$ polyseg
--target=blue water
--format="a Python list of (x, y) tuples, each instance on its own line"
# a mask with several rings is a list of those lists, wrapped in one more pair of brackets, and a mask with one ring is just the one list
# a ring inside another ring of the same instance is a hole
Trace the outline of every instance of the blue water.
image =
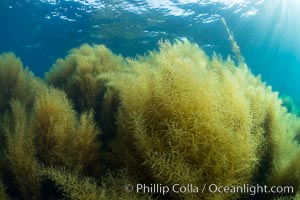
[(84, 43), (104, 44), (115, 53), (125, 56), (133, 56), (144, 53), (157, 47), (157, 42), (161, 39), (172, 39), (185, 37), (192, 41), (198, 43), (210, 56), (215, 51), (225, 57), (233, 55), (226, 31), (219, 17), (224, 17), (236, 40), (241, 48), (241, 51), (253, 73), (262, 75), (262, 79), (272, 86), (274, 91), (278, 91), (282, 94), (289, 95), (300, 105), (300, 28), (297, 18), (300, 8), (300, 4), (293, 0), (180, 0), (135, 0), (121, 1), (117, 0), (111, 1), (87, 0), (30, 0), (24, 1), (0, 0), (0, 53), (9, 51), (13, 51), (36, 76), (43, 77), (45, 72), (50, 68), (57, 58), (65, 57), (69, 50), (79, 46)]

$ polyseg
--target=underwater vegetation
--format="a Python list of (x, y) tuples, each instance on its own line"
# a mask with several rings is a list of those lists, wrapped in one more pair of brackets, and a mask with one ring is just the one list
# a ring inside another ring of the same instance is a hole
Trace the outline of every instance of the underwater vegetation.
[[(116, 55), (103, 45), (84, 45), (71, 51), (66, 58), (57, 60), (51, 69), (46, 73), (45, 80), (40, 80), (22, 66), (22, 61), (12, 53), (0, 54), (0, 199), (101, 199), (199, 199), (203, 200), (266, 199), (299, 199), (300, 191), (300, 148), (299, 144), (300, 120), (295, 113), (290, 113), (279, 96), (257, 76), (253, 75), (241, 55), (238, 47), (228, 29), (230, 37), (237, 60), (237, 64), (229, 57), (225, 59), (215, 53), (211, 58), (200, 48), (187, 40), (177, 40), (173, 43), (166, 41), (159, 41), (159, 49), (133, 59)], [(249, 194), (237, 193), (212, 193), (208, 191), (193, 193), (180, 193), (170, 192), (164, 195), (160, 193), (126, 192), (123, 186), (142, 184), (150, 185), (155, 183), (172, 188), (173, 184), (202, 186), (206, 184), (229, 186), (252, 184), (287, 186), (294, 186), (293, 194), (258, 194), (254, 197)]]

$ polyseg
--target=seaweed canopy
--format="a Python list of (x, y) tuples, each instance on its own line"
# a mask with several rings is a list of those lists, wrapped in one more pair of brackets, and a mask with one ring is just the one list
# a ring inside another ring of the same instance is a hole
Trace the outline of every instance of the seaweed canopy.
[[(103, 45), (93, 45), (83, 44), (77, 49), (72, 49), (67, 57), (63, 59), (58, 59), (49, 72), (47, 72), (45, 77), (47, 85), (51, 85), (61, 89), (65, 92), (74, 105), (75, 110), (79, 112), (84, 112), (91, 109), (95, 111), (94, 117), (97, 125), (102, 129), (102, 137), (106, 139), (112, 138), (115, 132), (115, 114), (117, 111), (118, 98), (114, 90), (110, 90), (105, 86), (106, 80), (97, 77), (102, 74), (114, 74), (126, 70), (126, 64), (125, 59), (121, 56), (113, 54), (110, 50)], [(102, 145), (106, 146), (105, 140)]]
[[(229, 57), (226, 61), (215, 55), (210, 60), (200, 48), (196, 45), (186, 40), (176, 41), (173, 45), (166, 41), (160, 43), (160, 50), (156, 52), (150, 52), (148, 56), (131, 62), (132, 74), (122, 74), (111, 76), (109, 86), (119, 91), (121, 100), (121, 106), (117, 122), (119, 130), (115, 151), (120, 156), (119, 158), (139, 180), (151, 183), (156, 182), (172, 186), (177, 183), (184, 184), (190, 183), (198, 186), (211, 183), (219, 185), (239, 185), (252, 182), (261, 168), (260, 163), (269, 163), (268, 153), (278, 142), (275, 138), (284, 138), (282, 134), (289, 132), (291, 136), (295, 129), (288, 129), (289, 125), (294, 124), (295, 120), (291, 121), (277, 96), (274, 92), (250, 72), (246, 66), (236, 67)], [(185, 194), (179, 198), (196, 199), (238, 199), (238, 194), (198, 194)], [(293, 144), (289, 137), (286, 143)]]
[(32, 131), (34, 135), (35, 142), (37, 153), (37, 157), (46, 165), (57, 165), (66, 167), (84, 174), (91, 174), (95, 175), (99, 170), (99, 145), (97, 139), (100, 132), (93, 122), (93, 113), (90, 112), (81, 114), (79, 120), (75, 111), (74, 111), (70, 102), (66, 97), (64, 92), (51, 88), (44, 88), (37, 92), (37, 93), (33, 111), (34, 111), (32, 119)]
[[(60, 196), (73, 199), (176, 199), (218, 200), (223, 199), (247, 199), (246, 194), (201, 192), (191, 193), (170, 193), (163, 196), (159, 194), (125, 193), (123, 184), (147, 183), (156, 183), (171, 187), (175, 184), (201, 186), (213, 183), (222, 186), (240, 186), (244, 184), (258, 183), (270, 185), (292, 185), (298, 193), (294, 198), (299, 198), (300, 176), (299, 160), (300, 150), (299, 140), (300, 122), (296, 115), (289, 114), (279, 98), (277, 93), (250, 72), (233, 37), (224, 19), (223, 21), (233, 47), (238, 66), (229, 57), (225, 60), (215, 54), (211, 59), (196, 45), (187, 40), (177, 41), (172, 44), (168, 41), (160, 41), (159, 51), (151, 51), (147, 55), (127, 60), (115, 55), (103, 45), (84, 45), (77, 49), (73, 49), (65, 59), (59, 59), (46, 75), (46, 82), (63, 90), (55, 89), (36, 80), (27, 70), (23, 70), (21, 61), (10, 53), (0, 55), (0, 134), (1, 144), (0, 171), (0, 198), (8, 198), (8, 194), (21, 199), (38, 199), (48, 194), (58, 196), (53, 188), (45, 192), (46, 180), (51, 179), (51, 186), (60, 191)], [(254, 198), (266, 199), (274, 198), (274, 194), (263, 194)], [(75, 103), (74, 109), (70, 99)]]
[(99, 100), (100, 102), (104, 91), (102, 80), (96, 78), (99, 74), (116, 72), (122, 70), (125, 63), (123, 57), (115, 55), (107, 48), (103, 45), (95, 45), (91, 46), (87, 44), (82, 44), (80, 48), (71, 50), (69, 55), (64, 59), (58, 59), (51, 69), (46, 75), (46, 82), (49, 84), (62, 89), (66, 92), (68, 97), (71, 98), (75, 105), (76, 110), (81, 111), (87, 110), (92, 108), (95, 109), (99, 109)]
[(9, 104), (12, 99), (17, 99), (23, 102), (27, 106), (32, 104), (34, 94), (33, 83), (33, 77), (27, 68), (24, 70), (21, 60), (12, 53), (4, 53), (0, 55), (0, 114), (2, 114), (9, 109), (10, 105)]

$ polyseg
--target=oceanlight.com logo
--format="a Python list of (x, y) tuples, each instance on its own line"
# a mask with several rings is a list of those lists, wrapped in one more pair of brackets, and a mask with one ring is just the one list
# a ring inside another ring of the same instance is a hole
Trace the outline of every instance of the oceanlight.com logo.
[[(208, 187), (208, 191), (211, 193), (231, 193), (248, 194), (253, 195), (251, 196), (258, 194), (284, 194), (290, 194), (294, 193), (294, 189), (293, 186), (271, 186), (263, 185), (263, 186), (258, 184), (254, 185), (244, 184), (240, 186), (220, 186), (216, 184), (210, 184)], [(206, 185), (203, 186), (206, 188)]]
[(201, 186), (190, 184), (184, 184), (186, 185), (178, 184), (174, 184), (173, 186), (169, 186), (161, 184), (138, 184), (134, 185), (128, 184), (125, 187), (125, 191), (128, 192), (144, 193), (151, 194), (160, 194), (164, 195), (170, 193), (178, 193), (182, 194), (189, 193), (221, 193), (219, 194), (225, 193), (248, 194), (253, 196), (257, 194), (291, 194), (295, 192), (293, 186), (276, 186), (258, 185), (260, 184), (253, 185), (245, 184), (237, 186), (223, 186), (215, 184), (205, 184)]

